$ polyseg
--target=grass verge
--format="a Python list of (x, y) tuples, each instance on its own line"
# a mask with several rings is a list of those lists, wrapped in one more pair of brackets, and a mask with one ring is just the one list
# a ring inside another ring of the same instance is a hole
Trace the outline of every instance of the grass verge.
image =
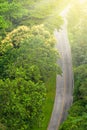
[(36, 127), (32, 130), (47, 130), (48, 125), (50, 120), (53, 107), (54, 103), (56, 88), (56, 76), (54, 73), (51, 77), (51, 79), (50, 77), (46, 83), (47, 92), (47, 96), (46, 101), (44, 108), (43, 112), (44, 110), (45, 119), (41, 125), (41, 127), (37, 128)]

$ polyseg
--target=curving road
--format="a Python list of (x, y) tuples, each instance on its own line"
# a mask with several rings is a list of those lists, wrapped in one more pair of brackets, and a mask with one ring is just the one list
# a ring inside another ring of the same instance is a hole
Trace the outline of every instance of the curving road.
[(71, 52), (69, 43), (68, 39), (67, 30), (67, 24), (65, 20), (64, 26), (63, 24), (61, 31), (60, 29), (59, 33), (56, 29), (55, 31), (55, 35), (57, 42), (56, 46), (61, 57), (58, 61), (58, 65), (59, 64), (61, 68), (63, 73), (62, 72), (62, 76), (58, 75), (57, 74), (56, 85), (56, 94), (55, 99), (54, 106), (50, 122), (49, 123), (47, 130), (58, 130), (60, 124), (66, 119), (68, 112), (69, 109), (72, 103), (73, 99), (72, 95), (73, 91), (73, 80), (72, 65)]

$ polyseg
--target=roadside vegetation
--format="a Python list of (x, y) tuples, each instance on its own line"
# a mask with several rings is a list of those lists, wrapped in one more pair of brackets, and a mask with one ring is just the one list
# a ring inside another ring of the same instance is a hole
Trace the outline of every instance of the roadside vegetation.
[(83, 2), (84, 3), (79, 3), (77, 0), (72, 7), (68, 15), (68, 20), (69, 26), (68, 26), (70, 42), (72, 51), (73, 64), (74, 74), (74, 84), (73, 103), (69, 111), (69, 114), (66, 120), (60, 127), (60, 130), (86, 130), (87, 128), (87, 1)]
[[(54, 47), (55, 43), (55, 41), (53, 37), (49, 32), (44, 29), (43, 25), (37, 25), (39, 26), (34, 26), (30, 28), (26, 26), (21, 26), (9, 33), (8, 34), (1, 42), (1, 52), (0, 61), (0, 93), (0, 122), (5, 126), (7, 130), (10, 129), (14, 130), (17, 129), (23, 130), (28, 129), (32, 129), (34, 125), (35, 126), (41, 127), (42, 121), (45, 119), (43, 110), (46, 100), (46, 96), (48, 98), (50, 93), (49, 91), (48, 97), (47, 95), (47, 89), (45, 84), (51, 76), (50, 75), (54, 73), (56, 74), (60, 72), (60, 70), (56, 63), (56, 61), (58, 58), (58, 54)], [(56, 88), (53, 86), (50, 86), (50, 90), (51, 88), (52, 87)]]

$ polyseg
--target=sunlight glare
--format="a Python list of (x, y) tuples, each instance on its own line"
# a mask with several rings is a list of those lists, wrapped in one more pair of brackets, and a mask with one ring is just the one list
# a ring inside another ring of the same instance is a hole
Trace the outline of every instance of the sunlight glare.
[(86, 0), (79, 0), (82, 5)]
[(71, 7), (70, 3), (60, 14), (60, 16), (65, 17), (66, 16), (68, 12)]

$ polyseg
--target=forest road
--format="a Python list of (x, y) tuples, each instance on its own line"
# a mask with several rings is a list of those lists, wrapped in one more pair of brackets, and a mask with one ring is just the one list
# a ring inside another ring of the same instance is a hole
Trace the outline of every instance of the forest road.
[(62, 28), (59, 32), (56, 30), (55, 29), (55, 34), (54, 32), (57, 41), (56, 48), (57, 48), (61, 58), (58, 61), (58, 66), (59, 64), (62, 70), (62, 75), (57, 75), (56, 84), (56, 94), (54, 104), (54, 106), (51, 117), (47, 130), (58, 130), (60, 124), (66, 119), (68, 112), (69, 109), (72, 103), (73, 99), (73, 80), (72, 63), (71, 52), (69, 43), (68, 38), (67, 31), (67, 27), (66, 22), (62, 27)]

